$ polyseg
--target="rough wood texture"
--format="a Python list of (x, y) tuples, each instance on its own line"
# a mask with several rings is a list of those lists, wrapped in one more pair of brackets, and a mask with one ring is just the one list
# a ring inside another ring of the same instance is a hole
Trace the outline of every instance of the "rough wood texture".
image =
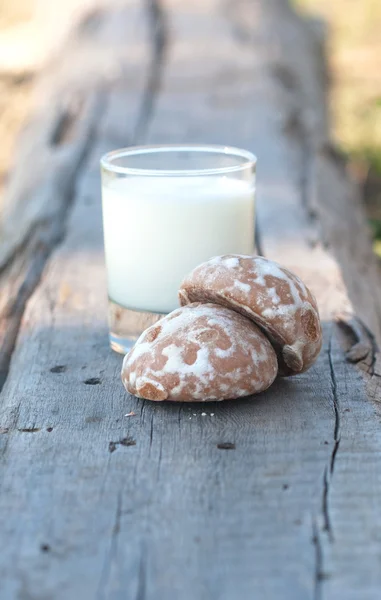
[[(130, 0), (111, 11), (91, 16), (80, 29), (64, 63), (53, 68), (46, 85), (55, 87), (50, 110), (36, 117), (34, 129), (21, 140), (21, 156), (46, 157), (35, 171), (21, 176), (22, 164), (15, 168), (9, 219), (20, 223), (18, 236), (10, 233), (2, 255), (2, 297), (12, 298), (1, 309), (1, 366), (4, 384), (0, 398), (0, 450), (2, 454), (0, 513), (5, 515), (0, 560), (0, 597), (43, 600), (84, 599), (246, 600), (250, 598), (336, 600), (378, 599), (381, 580), (379, 565), (381, 522), (378, 507), (381, 490), (381, 440), (377, 382), (379, 367), (374, 338), (379, 339), (377, 271), (353, 188), (328, 148), (321, 44), (314, 33), (279, 0), (168, 0), (161, 5)], [(276, 383), (268, 392), (254, 399), (204, 406), (153, 404), (127, 397), (118, 378), (122, 359), (108, 350), (98, 162), (103, 151), (135, 142), (173, 142), (185, 140), (232, 144), (252, 149), (259, 155), (258, 236), (262, 253), (297, 270), (314, 289), (324, 318), (324, 348), (316, 365), (307, 374)], [(79, 91), (83, 108), (79, 119), (55, 117), (57, 99)], [(335, 315), (354, 312), (349, 297), (364, 322), (334, 324)], [(367, 371), (366, 380), (354, 363)]]

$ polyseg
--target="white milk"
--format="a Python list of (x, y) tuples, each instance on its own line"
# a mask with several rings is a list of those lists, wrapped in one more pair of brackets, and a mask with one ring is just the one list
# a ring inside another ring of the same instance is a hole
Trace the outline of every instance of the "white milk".
[(103, 212), (105, 247), (109, 295), (110, 299), (124, 307), (137, 310), (164, 313), (169, 312), (178, 306), (177, 292), (183, 277), (198, 264), (216, 255), (228, 253), (252, 254), (254, 249), (254, 189), (249, 182), (223, 177), (210, 176), (164, 177), (136, 177), (115, 179), (103, 186)]

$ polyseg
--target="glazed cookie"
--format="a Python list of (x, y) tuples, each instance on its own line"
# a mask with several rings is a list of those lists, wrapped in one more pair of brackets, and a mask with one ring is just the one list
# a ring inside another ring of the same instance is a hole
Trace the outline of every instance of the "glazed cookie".
[(280, 371), (281, 375), (290, 375), (308, 370), (318, 356), (322, 342), (322, 334), (317, 305), (314, 297), (300, 278), (279, 264), (261, 257), (234, 255), (226, 255), (213, 258), (195, 268), (183, 281), (179, 293), (180, 302), (183, 306), (193, 302), (216, 303), (242, 314), (260, 327), (267, 335), (277, 351)]
[(192, 303), (174, 311), (144, 332), (124, 360), (122, 371), (122, 380), (127, 391), (141, 398), (159, 401), (167, 400), (188, 402), (233, 399), (258, 393), (268, 388), (275, 379), (278, 369), (276, 353), (266, 337), (255, 324), (236, 312), (215, 304)]

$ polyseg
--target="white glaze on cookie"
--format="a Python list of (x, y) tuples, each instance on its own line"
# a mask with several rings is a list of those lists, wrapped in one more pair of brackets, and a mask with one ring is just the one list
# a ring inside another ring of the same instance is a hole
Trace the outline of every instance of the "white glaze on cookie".
[(124, 360), (122, 372), (123, 383), (129, 392), (138, 396), (152, 400), (201, 401), (230, 399), (257, 393), (269, 387), (275, 378), (278, 369), (276, 355), (270, 343), (257, 326), (239, 314), (217, 305), (196, 303), (175, 310), (143, 333)]
[(179, 294), (180, 302), (183, 306), (190, 302), (214, 302), (235, 310), (248, 317), (263, 329), (276, 347), (280, 360), (282, 374), (291, 374), (304, 371), (314, 362), (321, 348), (322, 336), (319, 316), (316, 301), (311, 293), (299, 277), (280, 265), (262, 257), (235, 255), (227, 255), (213, 258), (194, 269), (183, 281)]

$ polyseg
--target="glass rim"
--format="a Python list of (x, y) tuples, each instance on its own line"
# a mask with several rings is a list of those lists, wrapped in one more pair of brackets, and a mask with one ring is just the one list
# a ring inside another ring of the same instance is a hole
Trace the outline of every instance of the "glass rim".
[[(232, 146), (200, 144), (158, 144), (150, 145), (132, 146), (111, 151), (103, 155), (100, 160), (101, 168), (109, 172), (126, 175), (155, 176), (186, 176), (209, 175), (221, 175), (234, 172), (239, 172), (249, 168), (256, 168), (257, 161), (257, 157), (249, 151)], [(159, 152), (171, 152), (176, 151), (180, 152), (184, 151), (213, 153), (221, 155), (229, 155), (239, 157), (245, 159), (241, 164), (227, 167), (206, 168), (174, 169), (150, 169), (126, 167), (114, 164), (113, 161), (124, 157), (158, 153)]]

